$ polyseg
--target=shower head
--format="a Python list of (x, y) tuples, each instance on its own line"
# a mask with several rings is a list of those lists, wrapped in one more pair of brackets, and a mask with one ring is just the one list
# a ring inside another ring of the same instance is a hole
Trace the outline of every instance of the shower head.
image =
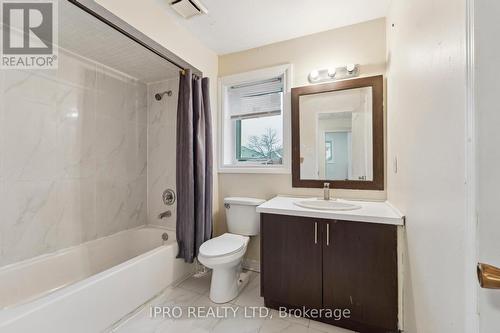
[(172, 95), (172, 91), (170, 90), (167, 91), (165, 91), (160, 93), (156, 93), (155, 95), (155, 99), (158, 101), (160, 101), (166, 93), (167, 96), (171, 96)]

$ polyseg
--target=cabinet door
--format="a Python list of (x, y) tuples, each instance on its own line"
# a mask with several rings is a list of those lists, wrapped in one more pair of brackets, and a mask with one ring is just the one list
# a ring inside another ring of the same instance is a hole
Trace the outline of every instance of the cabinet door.
[(321, 308), (322, 304), (322, 252), (320, 223), (313, 220), (299, 217), (268, 214), (262, 214), (261, 219), (261, 273), (262, 293), (267, 303), (309, 307), (310, 308)]
[(324, 231), (323, 254), (323, 300), (325, 308), (340, 309), (351, 309), (351, 318), (343, 323), (333, 323), (338, 325), (364, 332), (397, 332), (398, 297), (397, 272), (397, 226), (358, 222), (344, 221), (330, 221)]

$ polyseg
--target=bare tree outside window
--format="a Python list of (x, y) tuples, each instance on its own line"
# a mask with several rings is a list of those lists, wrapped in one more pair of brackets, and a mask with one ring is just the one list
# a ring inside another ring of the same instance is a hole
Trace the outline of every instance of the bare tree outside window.
[(273, 164), (277, 163), (281, 163), (282, 159), (282, 154), (283, 148), (280, 142), (280, 139), (277, 134), (276, 130), (271, 128), (267, 128), (264, 134), (257, 136), (253, 136), (249, 137), (248, 142), (248, 148), (256, 153), (258, 159), (264, 159), (268, 163)]

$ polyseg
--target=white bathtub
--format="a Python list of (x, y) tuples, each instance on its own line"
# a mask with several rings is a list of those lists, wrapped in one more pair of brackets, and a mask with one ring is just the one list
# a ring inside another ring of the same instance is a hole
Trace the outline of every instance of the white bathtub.
[[(79, 333), (101, 332), (154, 296), (167, 286), (191, 274), (193, 267), (176, 258), (178, 248), (175, 239), (175, 232), (153, 227), (143, 227), (125, 231), (64, 250), (0, 268), (0, 332)], [(169, 236), (168, 242), (164, 242), (161, 237), (166, 232)]]

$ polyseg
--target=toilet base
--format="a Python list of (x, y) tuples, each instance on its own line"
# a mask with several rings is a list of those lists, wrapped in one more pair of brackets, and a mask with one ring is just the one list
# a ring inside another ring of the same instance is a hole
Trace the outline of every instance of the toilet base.
[(217, 303), (226, 303), (236, 298), (249, 281), (249, 273), (240, 271), (242, 270), (233, 268), (218, 268), (213, 270), (212, 274), (210, 292), (209, 297), (212, 302)]

